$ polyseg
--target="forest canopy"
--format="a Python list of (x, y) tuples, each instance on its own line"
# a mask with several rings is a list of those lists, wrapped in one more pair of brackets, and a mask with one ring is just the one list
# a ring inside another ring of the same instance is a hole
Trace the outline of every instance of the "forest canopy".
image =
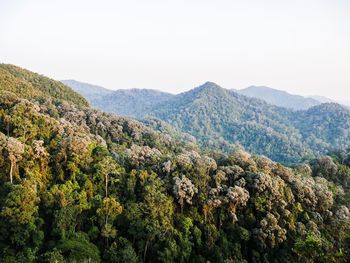
[(13, 67), (2, 65), (0, 79), (0, 207), (0, 262), (295, 262), (348, 262), (350, 255), (350, 152), (346, 150), (337, 152), (288, 167), (262, 156), (250, 154), (240, 149), (227, 154), (217, 151), (202, 152), (195, 142), (184, 141), (181, 137), (153, 129), (137, 121), (89, 108), (85, 100), (62, 84), (30, 72), (16, 68), (17, 73), (12, 72)]

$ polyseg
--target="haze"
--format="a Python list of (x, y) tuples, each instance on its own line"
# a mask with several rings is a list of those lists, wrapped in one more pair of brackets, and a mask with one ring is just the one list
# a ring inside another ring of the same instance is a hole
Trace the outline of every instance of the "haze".
[(213, 81), (226, 88), (242, 88), (252, 85), (263, 85), (288, 91), (295, 94), (307, 95), (316, 94), (342, 100), (350, 98), (350, 2), (345, 0), (273, 1), (236, 1), (228, 0), (206, 1), (202, 0), (172, 1), (160, 0), (138, 1), (88, 1), (0, 0), (0, 61), (21, 66), (57, 79), (74, 79), (104, 86), (111, 89), (128, 88), (150, 88), (177, 93), (199, 85), (208, 80)]

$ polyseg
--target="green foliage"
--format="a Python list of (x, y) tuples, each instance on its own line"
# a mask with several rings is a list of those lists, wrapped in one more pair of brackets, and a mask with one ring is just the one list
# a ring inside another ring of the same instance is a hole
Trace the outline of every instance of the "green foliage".
[[(21, 98), (12, 93), (2, 93), (0, 100), (0, 262), (215, 262), (346, 262), (350, 256), (349, 241), (350, 221), (350, 151), (335, 152), (332, 156), (315, 159), (304, 165), (288, 168), (265, 157), (251, 156), (243, 151), (236, 151), (229, 155), (208, 152), (207, 155), (198, 151), (198, 146), (181, 141), (181, 137), (173, 137), (145, 126), (139, 122), (94, 110), (64, 101), (59, 103), (47, 97), (31, 97)], [(12, 181), (10, 176), (11, 167), (13, 176)]]
[(84, 234), (78, 233), (73, 237), (68, 239), (61, 240), (58, 245), (57, 248), (61, 253), (67, 261), (76, 262), (92, 262), (96, 263), (101, 262), (98, 248), (87, 239)]
[(153, 106), (156, 103), (162, 102), (167, 100), (173, 96), (172, 94), (150, 89), (143, 89), (119, 90), (113, 91), (97, 86), (72, 80), (64, 80), (63, 82), (74, 90), (88, 99), (92, 106), (103, 110), (107, 112), (114, 112), (119, 114), (117, 115), (126, 116), (141, 117), (145, 115), (145, 112), (149, 111)]
[(318, 237), (315, 236), (311, 234), (308, 234), (305, 239), (298, 239), (295, 244), (294, 247), (294, 251), (302, 258), (306, 260), (314, 260), (317, 258), (322, 256), (322, 240)]
[[(209, 82), (189, 91), (175, 95), (145, 90), (119, 90), (95, 99), (87, 95), (87, 99), (98, 108), (110, 112), (145, 119), (144, 123), (165, 133), (170, 132), (174, 136), (180, 131), (188, 133), (194, 136), (203, 149), (214, 150), (220, 149), (228, 153), (237, 148), (243, 148), (251, 153), (264, 155), (276, 161), (288, 164), (293, 164), (312, 159), (316, 156), (325, 154), (329, 151), (350, 148), (350, 140), (348, 134), (350, 127), (350, 111), (346, 108), (335, 103), (321, 104), (313, 102), (302, 110), (296, 111), (271, 105), (257, 99), (245, 97), (231, 90), (224, 89), (214, 83)], [(175, 127), (169, 130), (161, 121), (149, 117), (155, 117)], [(189, 141), (189, 136), (183, 134), (184, 139)], [(83, 96), (84, 91), (80, 91)], [(287, 102), (292, 102), (289, 98)]]
[(39, 99), (44, 98), (49, 98), (68, 101), (80, 106), (88, 106), (87, 101), (81, 96), (62, 83), (48, 78), (13, 65), (5, 64), (0, 64), (0, 92), (5, 90), (16, 94), (24, 98), (30, 99), (33, 98)]

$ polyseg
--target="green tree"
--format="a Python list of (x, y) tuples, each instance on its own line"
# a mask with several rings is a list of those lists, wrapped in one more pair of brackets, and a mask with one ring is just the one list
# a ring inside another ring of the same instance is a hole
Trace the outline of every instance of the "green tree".
[(106, 247), (110, 246), (109, 245), (109, 238), (114, 238), (116, 235), (116, 231), (114, 227), (113, 226), (113, 222), (116, 218), (118, 215), (122, 213), (122, 207), (118, 201), (115, 198), (111, 197), (105, 197), (102, 202), (102, 206), (98, 209), (97, 210), (97, 214), (102, 217), (104, 217), (104, 225), (102, 230), (102, 234), (106, 239)]

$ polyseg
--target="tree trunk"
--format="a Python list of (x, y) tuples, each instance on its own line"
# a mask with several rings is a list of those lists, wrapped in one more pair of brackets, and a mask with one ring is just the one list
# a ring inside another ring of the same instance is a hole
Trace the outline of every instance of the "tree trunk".
[(108, 197), (108, 174), (106, 174), (105, 179), (105, 197)]
[(148, 250), (149, 239), (147, 239), (145, 246), (144, 253), (143, 262), (145, 263), (146, 262), (147, 248)]
[(12, 160), (11, 162), (10, 171), (10, 179), (11, 185), (13, 182), (13, 168), (14, 164)]
[[(105, 218), (105, 229), (107, 229), (108, 219), (108, 215), (106, 215)], [(106, 240), (106, 247), (108, 250), (109, 244), (109, 238), (107, 235)]]

